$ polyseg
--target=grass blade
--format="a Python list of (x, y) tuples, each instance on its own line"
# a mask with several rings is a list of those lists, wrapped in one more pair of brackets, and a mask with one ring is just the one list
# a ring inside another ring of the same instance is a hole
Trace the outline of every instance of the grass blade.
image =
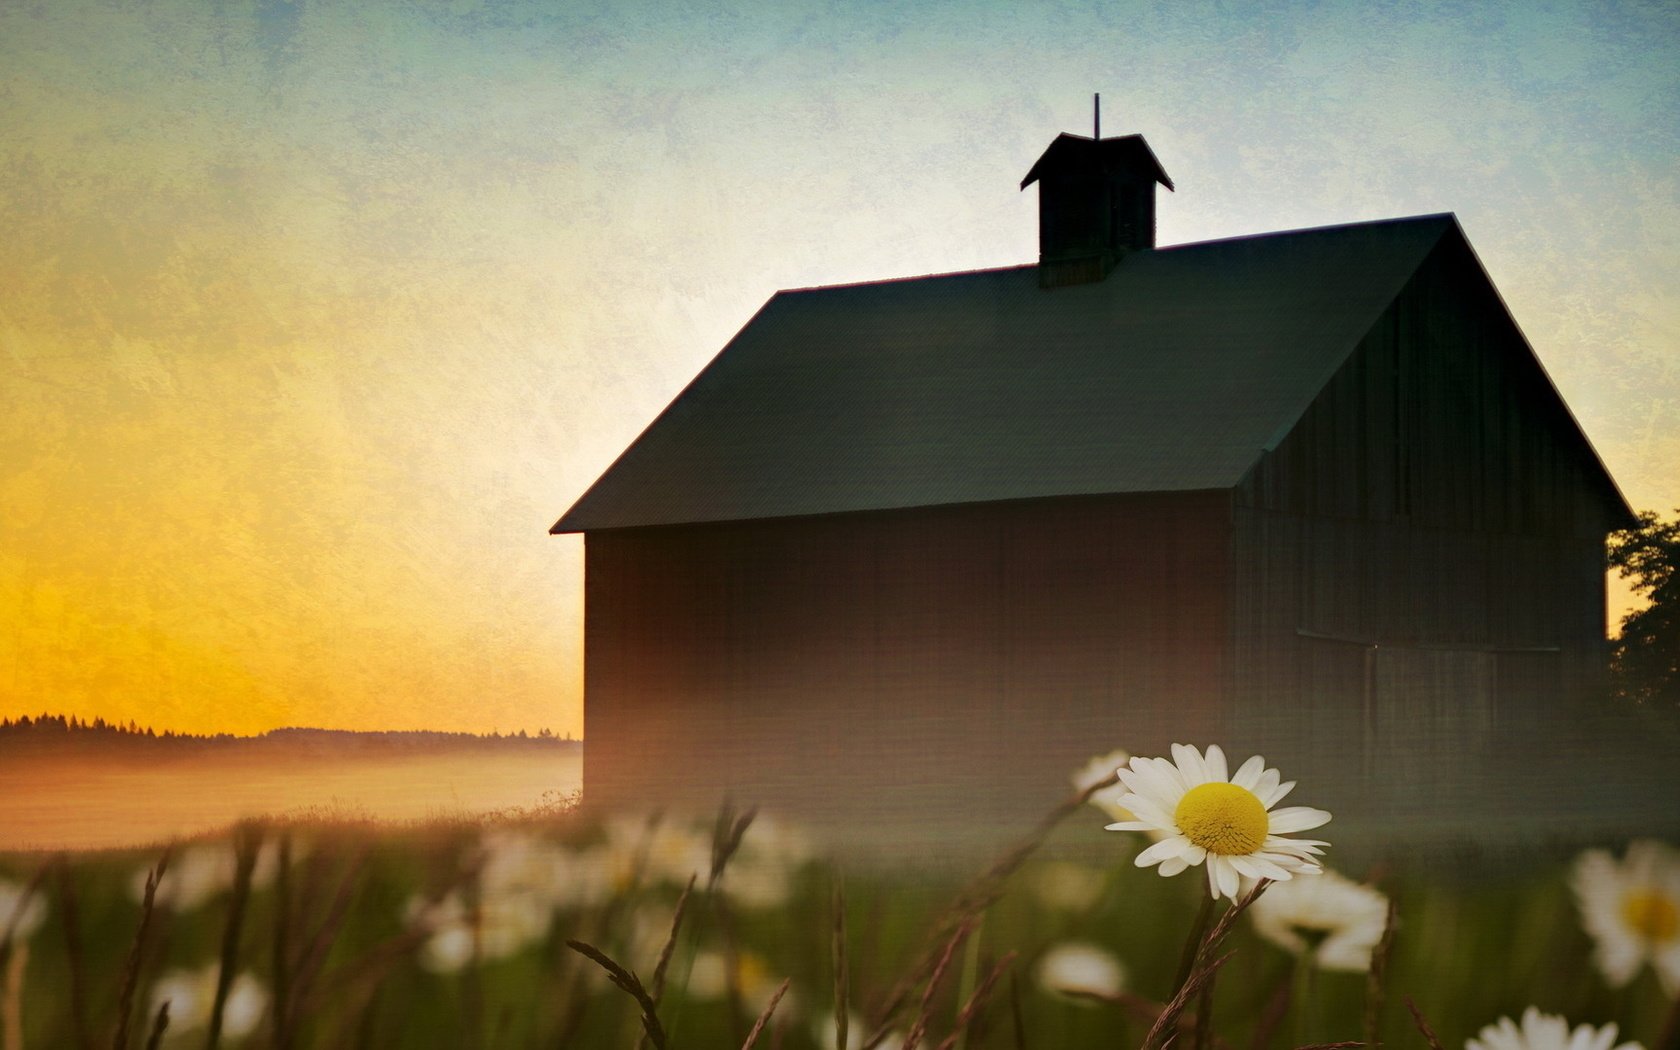
[[(918, 1014), (903, 1045), (903, 1050), (915, 1050), (925, 1034), (932, 1015), (933, 1001), (943, 977), (947, 970), (956, 950), (971, 932), (973, 925), (972, 921), (963, 923), (951, 937), (940, 956), (924, 990)], [(877, 1045), (885, 1033), (880, 1033), (873, 1037), (870, 1045)]]
[(70, 981), (69, 1002), (72, 1026), (77, 1046), (82, 1050), (92, 1050), (92, 1041), (86, 1003), (86, 972), (80, 926), (79, 900), (68, 856), (61, 856), (57, 863), (57, 883), (62, 931), (64, 935)]
[(643, 985), (633, 972), (626, 969), (593, 946), (579, 940), (566, 940), (567, 946), (590, 959), (606, 971), (614, 984), (635, 999), (641, 1010), (641, 1018), (647, 1037), (657, 1050), (666, 1050), (666, 1037), (656, 1012), (656, 1005)]
[(836, 1046), (840, 1050), (848, 1050), (849, 1038), (849, 972), (846, 951), (846, 923), (845, 900), (843, 883), (837, 879), (833, 892), (832, 963), (834, 986)]
[(1404, 1000), (1408, 1010), (1411, 1014), (1417, 1027), (1422, 1034), (1432, 1050), (1444, 1050), (1438, 1037), (1410, 996), (1406, 996)]
[(1011, 951), (998, 961), (983, 979), (961, 1009), (952, 1033), (937, 1046), (936, 1050), (954, 1050), (957, 1041), (973, 1022), (989, 999), (993, 988), (1004, 972), (1017, 959), (1017, 952)]
[(160, 1006), (156, 1015), (152, 1029), (146, 1045), (146, 1050), (159, 1050), (169, 1023), (168, 1011), (170, 1002), (166, 999)]
[(119, 994), (117, 1023), (112, 1042), (112, 1050), (127, 1050), (129, 1029), (135, 993), (137, 989), (145, 940), (155, 909), (155, 896), (158, 886), (167, 870), (171, 851), (166, 849), (153, 869), (148, 873), (144, 889), (140, 923), (123, 971)]
[(1372, 964), (1367, 976), (1366, 997), (1364, 1013), (1365, 1044), (1375, 1048), (1382, 1046), (1379, 1027), (1385, 995), (1385, 982), (1388, 963), (1391, 955), (1397, 915), (1396, 905), (1391, 897), (1388, 903), (1384, 931), (1372, 957)]
[(237, 971), (240, 940), (257, 854), (261, 844), (261, 828), (256, 825), (245, 825), (234, 833), (235, 871), (221, 952), (219, 973), (209, 1021), (206, 1050), (217, 1050), (223, 1025), (226, 1002)]
[(749, 1032), (742, 1045), (742, 1050), (751, 1050), (760, 1035), (769, 1022), (777, 1006), (789, 987), (790, 979), (784, 978)]

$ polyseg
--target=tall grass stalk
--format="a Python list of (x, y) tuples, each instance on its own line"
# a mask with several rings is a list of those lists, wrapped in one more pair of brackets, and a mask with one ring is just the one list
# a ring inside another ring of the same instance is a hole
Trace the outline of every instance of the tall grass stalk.
[(29, 946), (27, 942), (17, 946), (8, 960), (0, 979), (0, 1009), (3, 1013), (3, 1022), (0, 1026), (0, 1045), (6, 1050), (24, 1050), (22, 1016), (23, 995), (23, 980), (29, 956)]
[(1443, 1050), (1442, 1045), (1434, 1030), (1411, 997), (1407, 996), (1404, 1000), (1405, 1004), (1413, 1019), (1416, 1026), (1432, 1050)]
[(217, 1050), (220, 1040), (227, 998), (238, 968), (240, 942), (253, 873), (262, 838), (261, 827), (255, 824), (246, 824), (234, 832), (235, 870), (221, 951), (219, 972), (208, 1027), (206, 1050)]
[(789, 987), (791, 979), (784, 978), (773, 994), (742, 1043), (742, 1050), (752, 1050), (757, 1040), (768, 1024), (776, 1009)]
[(872, 1015), (872, 1033), (862, 1050), (873, 1050), (890, 1030), (892, 1021), (939, 959), (942, 946), (951, 933), (985, 910), (1002, 896), (1006, 880), (1038, 850), (1053, 831), (1072, 814), (1081, 811), (1096, 793), (1114, 782), (1110, 779), (1074, 793), (1052, 808), (1035, 827), (963, 888), (928, 934), (916, 964), (901, 975)]
[(56, 863), (60, 922), (64, 936), (69, 975), (69, 1002), (72, 1030), (78, 1050), (92, 1050), (92, 1038), (86, 1004), (86, 969), (81, 935), (79, 901), (69, 856), (60, 856)]
[(290, 1050), (291, 1040), (288, 1020), (290, 1016), (290, 974), (293, 964), (291, 949), (293, 914), (291, 896), (292, 862), (292, 838), (289, 830), (282, 830), (278, 839), (273, 915), (272, 970), (272, 996), (270, 1016), (273, 1050)]
[(118, 1014), (112, 1042), (112, 1050), (127, 1050), (129, 1043), (129, 1030), (134, 998), (138, 985), (146, 936), (154, 914), (156, 890), (168, 867), (171, 852), (166, 848), (155, 867), (148, 872), (143, 893), (140, 922), (123, 971), (118, 1000)]
[(289, 974), (290, 990), (285, 1021), (287, 1047), (295, 1041), (298, 1027), (314, 1005), (315, 983), (321, 972), (328, 954), (341, 932), (367, 859), (365, 847), (347, 861), (326, 914), (308, 939)]
[[(1018, 957), (1016, 952), (1011, 951), (990, 968), (986, 975), (967, 998), (959, 1012), (953, 1032), (939, 1044), (936, 1050), (954, 1050), (960, 1039), (966, 1044), (968, 1032), (988, 1003), (997, 982)], [(971, 944), (978, 943), (979, 937), (971, 939)]]
[(666, 1034), (657, 1015), (657, 1008), (645, 987), (632, 971), (627, 969), (590, 944), (576, 940), (567, 940), (566, 944), (575, 951), (593, 961), (605, 970), (614, 984), (632, 997), (639, 1006), (641, 1019), (644, 1030), (655, 1050), (667, 1050)]
[[(662, 999), (668, 967), (675, 950), (686, 909), (696, 881), (696, 876), (691, 874), (675, 906), (670, 930), (655, 967), (650, 993), (650, 997), (656, 1009)], [(645, 1032), (637, 1041), (637, 1050), (646, 1046)]]
[(1363, 1023), (1366, 1044), (1376, 1050), (1382, 1046), (1380, 1030), (1381, 1017), (1385, 1001), (1387, 972), (1392, 952), (1397, 916), (1397, 905), (1391, 896), (1388, 903), (1383, 934), (1372, 954), (1371, 966), (1367, 976)]
[[(974, 928), (974, 923), (969, 921), (960, 926), (947, 943), (938, 960), (925, 986), (917, 1016), (903, 1044), (902, 1050), (915, 1050), (926, 1033), (932, 1017), (934, 1001), (943, 978), (957, 949), (967, 938)], [(873, 1045), (878, 1045), (879, 1040), (875, 1040)]]
[(832, 898), (832, 961), (836, 1040), (837, 1050), (849, 1050), (849, 971), (846, 950), (846, 918), (845, 897), (843, 881), (837, 878), (834, 884)]
[(707, 886), (707, 895), (717, 922), (725, 961), (725, 986), (731, 1021), (736, 1027), (736, 1039), (745, 1039), (741, 1019), (745, 1011), (740, 979), (740, 953), (732, 910), (719, 884), (756, 815), (756, 807), (750, 808), (743, 814), (736, 816), (731, 800), (726, 798), (721, 805), (715, 825), (711, 848), (711, 866)]
[(1163, 1050), (1176, 1039), (1182, 1017), (1191, 999), (1201, 994), (1213, 981), (1218, 971), (1235, 953), (1228, 953), (1217, 958), (1213, 957), (1234, 926), (1236, 920), (1272, 883), (1262, 878), (1251, 891), (1229, 907), (1197, 943), (1187, 977), (1171, 998), (1144, 1040), (1144, 1050)]
[(169, 1001), (166, 1000), (159, 1006), (150, 1035), (146, 1044), (146, 1050), (159, 1050), (169, 1024)]

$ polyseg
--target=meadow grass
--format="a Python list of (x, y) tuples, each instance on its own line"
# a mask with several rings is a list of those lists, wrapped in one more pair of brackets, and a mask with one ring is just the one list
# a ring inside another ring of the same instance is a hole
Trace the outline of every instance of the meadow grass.
[[(1131, 864), (1147, 839), (1102, 831), (1102, 818), (1075, 796), (1021, 842), (1000, 847), (996, 860), (969, 872), (827, 856), (798, 829), (744, 810), (703, 817), (587, 815), (562, 796), (493, 816), (395, 827), (339, 814), (239, 826), (226, 834), (144, 851), (0, 856), (0, 880), (13, 888), (11, 922), (0, 902), (0, 1049), (193, 1046), (546, 1048), (551, 1047), (924, 1047), (951, 1050), (1168, 1045), (1214, 1049), (1366, 1042), (1428, 1046), (1420, 1017), (1442, 1047), (1459, 1048), (1483, 1027), (1534, 1005), (1578, 1023), (1618, 1023), (1622, 1036), (1656, 1050), (1674, 1007), (1648, 968), (1623, 989), (1601, 979), (1566, 880), (1568, 856), (1552, 856), (1469, 877), (1427, 867), (1393, 867), (1376, 878), (1395, 916), (1375, 973), (1314, 971), (1256, 933), (1247, 916), (1204, 906), (1206, 883), (1194, 870), (1167, 880)], [(1070, 943), (1116, 960), (1124, 981), (1086, 989), (1046, 988), (1048, 962)], [(1200, 914), (1212, 936), (1186, 950)]]

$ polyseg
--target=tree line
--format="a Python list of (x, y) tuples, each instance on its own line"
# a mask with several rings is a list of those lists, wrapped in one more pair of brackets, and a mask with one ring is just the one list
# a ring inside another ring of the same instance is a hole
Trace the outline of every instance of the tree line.
[(569, 733), (561, 737), (545, 727), (533, 735), (522, 729), (511, 734), (479, 734), (422, 730), (366, 732), (284, 727), (247, 738), (227, 733), (197, 734), (167, 730), (160, 732), (131, 720), (125, 724), (96, 717), (90, 719), (43, 712), (38, 716), (0, 717), (0, 743), (53, 743), (57, 742), (102, 743), (222, 744), (257, 741), (284, 743), (382, 742), (400, 745), (468, 745), (529, 742), (535, 744), (576, 743)]

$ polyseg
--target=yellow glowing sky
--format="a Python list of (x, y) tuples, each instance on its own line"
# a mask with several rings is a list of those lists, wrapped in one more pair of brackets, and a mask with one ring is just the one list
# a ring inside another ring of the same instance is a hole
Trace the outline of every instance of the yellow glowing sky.
[(1034, 201), (1015, 184), (1056, 131), (1087, 129), (1090, 91), (1103, 91), (1108, 132), (1144, 131), (1179, 188), (1161, 204), (1163, 243), (1434, 211), (1454, 210), (1553, 377), (1635, 507), (1680, 507), (1680, 170), (1678, 17), (1664, 5), (1606, 16), (1592, 5), (1350, 16), (1291, 9), (1248, 22), (1212, 6), (927, 4), (800, 11), (791, 5), (413, 2), (72, 2), (0, 6), (0, 716), (51, 710), (196, 731), (256, 732), (279, 725), (581, 732), (581, 541), (545, 529), (776, 288), (1019, 263), (1035, 255)]

